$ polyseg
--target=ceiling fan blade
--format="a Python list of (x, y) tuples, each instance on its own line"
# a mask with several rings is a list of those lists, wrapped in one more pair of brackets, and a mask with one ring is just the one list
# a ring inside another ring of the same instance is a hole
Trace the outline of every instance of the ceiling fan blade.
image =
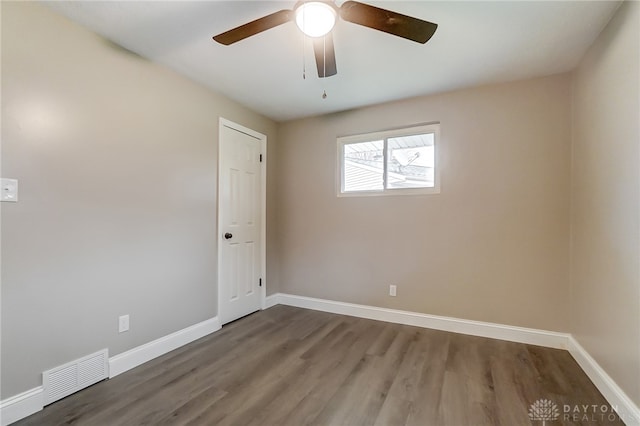
[(314, 51), (318, 74), (318, 78), (322, 78), (332, 76), (337, 73), (334, 45), (331, 33), (329, 33), (322, 37), (314, 38), (313, 43)]
[(347, 21), (381, 31), (410, 40), (420, 43), (426, 43), (433, 35), (437, 28), (437, 24), (376, 7), (355, 1), (347, 1), (340, 7), (340, 14), (341, 18)]
[(290, 21), (294, 13), (290, 10), (281, 10), (230, 30), (217, 35), (213, 37), (215, 41), (224, 45), (229, 45), (264, 31), (275, 27)]

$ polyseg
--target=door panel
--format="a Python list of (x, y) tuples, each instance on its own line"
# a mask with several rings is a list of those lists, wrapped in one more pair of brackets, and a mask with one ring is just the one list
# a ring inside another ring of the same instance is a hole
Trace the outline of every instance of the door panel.
[(229, 322), (260, 309), (262, 300), (259, 285), (261, 266), (261, 239), (262, 235), (261, 210), (261, 180), (262, 176), (260, 158), (261, 140), (255, 137), (221, 124), (219, 171), (219, 205), (218, 209), (219, 219), (220, 257), (219, 273), (220, 319), (222, 324)]

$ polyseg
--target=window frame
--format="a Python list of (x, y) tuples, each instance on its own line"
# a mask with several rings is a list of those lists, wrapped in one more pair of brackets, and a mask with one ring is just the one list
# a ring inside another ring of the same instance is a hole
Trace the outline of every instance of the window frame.
[[(440, 123), (436, 122), (374, 132), (362, 134), (337, 137), (337, 167), (336, 192), (338, 197), (394, 196), (403, 195), (421, 195), (436, 194), (440, 193), (440, 150), (441, 146), (440, 133)], [(388, 158), (388, 139), (391, 138), (430, 133), (434, 135), (434, 187), (412, 188), (387, 188)], [(349, 144), (378, 141), (376, 140), (383, 140), (383, 159), (384, 163), (383, 182), (383, 190), (344, 191), (344, 147)]]

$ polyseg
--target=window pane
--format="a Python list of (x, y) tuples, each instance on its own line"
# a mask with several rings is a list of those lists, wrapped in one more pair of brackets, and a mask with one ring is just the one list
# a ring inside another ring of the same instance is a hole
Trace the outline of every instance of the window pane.
[(380, 140), (376, 141), (347, 144), (344, 145), (344, 192), (357, 191), (379, 191), (383, 190), (384, 161), (384, 141)]
[(434, 187), (434, 133), (423, 134), (408, 136), (388, 138), (388, 172), (387, 189), (410, 188), (417, 188)]

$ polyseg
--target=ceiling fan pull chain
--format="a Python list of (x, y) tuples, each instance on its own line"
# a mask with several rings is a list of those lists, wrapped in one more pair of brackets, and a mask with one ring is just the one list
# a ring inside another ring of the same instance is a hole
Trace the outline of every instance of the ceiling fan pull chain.
[[(323, 78), (326, 78), (326, 36), (327, 35), (323, 36), (323, 69), (324, 67), (323, 74)], [(322, 99), (326, 99), (327, 97), (326, 91), (327, 90), (323, 89)]]
[[(302, 33), (302, 47), (303, 67), (303, 80), (307, 79), (306, 78), (306, 61), (305, 54), (306, 34), (303, 30)], [(303, 23), (305, 22), (304, 17), (305, 10), (303, 8), (302, 12), (303, 16)]]
[(326, 77), (326, 36), (327, 35), (323, 36), (323, 78)]

